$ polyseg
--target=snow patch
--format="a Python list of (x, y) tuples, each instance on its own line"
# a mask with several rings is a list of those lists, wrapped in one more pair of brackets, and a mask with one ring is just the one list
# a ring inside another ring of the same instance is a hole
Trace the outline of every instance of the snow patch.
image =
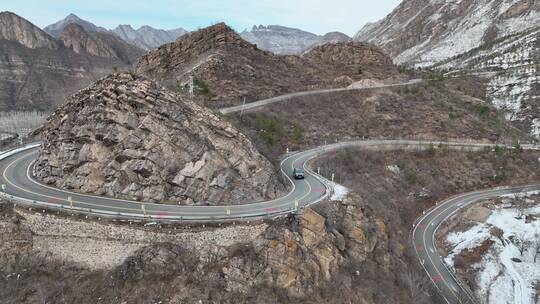
[(333, 193), (330, 199), (332, 201), (343, 201), (343, 200), (347, 195), (349, 191), (349, 189), (339, 184), (331, 182), (329, 182), (329, 183), (333, 189)]

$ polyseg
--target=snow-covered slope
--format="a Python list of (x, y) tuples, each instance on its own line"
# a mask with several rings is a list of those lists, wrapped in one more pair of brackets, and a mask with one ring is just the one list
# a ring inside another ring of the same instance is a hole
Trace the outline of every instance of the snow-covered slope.
[(371, 42), (381, 46), (389, 52), (398, 64), (406, 63), (417, 66), (427, 66), (468, 51), (490, 41), (537, 26), (540, 22), (540, 2), (532, 0), (405, 0), (387, 17), (375, 23), (368, 24), (354, 36), (354, 40)]
[[(534, 286), (540, 286), (540, 255), (536, 253), (540, 248), (540, 222), (538, 218), (540, 207), (524, 208), (517, 208), (509, 203), (493, 206), (491, 213), (486, 220), (478, 223), (465, 231), (458, 231), (450, 233), (446, 238), (446, 242), (450, 245), (451, 251), (445, 259), (446, 264), (460, 272), (465, 268), (470, 273), (475, 273), (475, 291), (477, 298), (488, 304), (505, 304), (509, 303), (524, 304), (539, 303), (534, 300), (536, 296)], [(538, 196), (533, 199), (525, 198), (522, 205), (531, 205), (538, 204)], [(470, 265), (468, 264), (474, 260), (480, 260)]]

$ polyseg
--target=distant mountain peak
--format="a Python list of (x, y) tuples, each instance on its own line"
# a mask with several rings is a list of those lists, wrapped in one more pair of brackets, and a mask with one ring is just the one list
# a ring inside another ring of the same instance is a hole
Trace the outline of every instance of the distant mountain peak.
[(329, 32), (322, 36), (300, 29), (278, 25), (253, 25), (251, 31), (245, 30), (240, 34), (243, 39), (257, 45), (260, 49), (272, 52), (279, 55), (299, 55), (317, 46), (330, 43), (347, 42), (351, 41), (352, 38), (340, 32)]
[(147, 25), (142, 26), (136, 30), (131, 25), (123, 24), (110, 31), (125, 41), (138, 47), (145, 50), (150, 50), (158, 47), (163, 44), (173, 42), (179, 37), (187, 33), (187, 31), (182, 28), (166, 31), (168, 30), (157, 29)]
[(66, 26), (72, 23), (75, 23), (81, 26), (85, 31), (90, 32), (103, 32), (107, 31), (105, 28), (96, 26), (96, 25), (88, 21), (84, 20), (80, 18), (75, 14), (71, 13), (63, 19), (59, 21), (44, 28), (45, 32), (49, 33), (52, 36), (56, 38), (60, 37)]

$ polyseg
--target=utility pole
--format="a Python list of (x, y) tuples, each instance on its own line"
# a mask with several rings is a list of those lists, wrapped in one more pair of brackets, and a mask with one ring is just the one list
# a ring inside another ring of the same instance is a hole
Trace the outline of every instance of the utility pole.
[(194, 79), (192, 75), (190, 75), (189, 78), (189, 90), (190, 98), (193, 98), (194, 96)]
[(240, 118), (241, 118), (243, 114), (246, 101), (246, 97), (244, 95), (243, 99), (242, 108), (241, 107)]

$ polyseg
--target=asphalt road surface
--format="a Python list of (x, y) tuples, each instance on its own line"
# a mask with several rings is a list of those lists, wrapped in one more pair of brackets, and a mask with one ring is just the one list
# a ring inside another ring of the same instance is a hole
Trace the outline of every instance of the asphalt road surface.
[(0, 161), (0, 184), (4, 185), (4, 193), (14, 197), (21, 202), (39, 207), (57, 207), (106, 215), (129, 219), (146, 217), (153, 220), (180, 220), (205, 221), (235, 219), (270, 216), (288, 213), (323, 199), (329, 192), (326, 183), (318, 177), (307, 172), (305, 179), (298, 180), (292, 179), (292, 172), (295, 167), (303, 167), (308, 160), (320, 153), (319, 148), (287, 156), (281, 164), (281, 169), (291, 184), (292, 190), (285, 196), (265, 202), (256, 202), (248, 204), (223, 206), (186, 206), (145, 203), (70, 192), (44, 185), (33, 178), (31, 173), (32, 164), (38, 154), (38, 148), (33, 148), (10, 156)]
[[(478, 150), (496, 146), (491, 144), (404, 140), (357, 140), (323, 146), (300, 152), (287, 155), (281, 163), (281, 170), (291, 185), (291, 190), (287, 195), (273, 200), (239, 205), (217, 206), (186, 206), (155, 204), (124, 200), (74, 193), (43, 185), (32, 177), (32, 166), (39, 149), (35, 147), (9, 154), (0, 154), (0, 184), (2, 184), (3, 196), (22, 204), (38, 207), (72, 210), (78, 212), (106, 215), (122, 219), (145, 219), (151, 221), (218, 221), (269, 217), (287, 214), (321, 201), (332, 192), (328, 181), (309, 170), (308, 161), (327, 152), (353, 146), (360, 148), (380, 151), (400, 149), (424, 149), (444, 145), (450, 149)], [(517, 192), (540, 189), (540, 185), (511, 188), (486, 190), (458, 195), (438, 204), (417, 220), (412, 232), (412, 241), (420, 262), (431, 279), (447, 303), (476, 303), (472, 294), (459, 282), (445, 265), (438, 253), (435, 243), (435, 234), (439, 226), (460, 208), (484, 199)], [(292, 172), (294, 167), (303, 167), (306, 172), (305, 179), (299, 180), (292, 179)], [(522, 145), (523, 149), (539, 149), (533, 145)]]

